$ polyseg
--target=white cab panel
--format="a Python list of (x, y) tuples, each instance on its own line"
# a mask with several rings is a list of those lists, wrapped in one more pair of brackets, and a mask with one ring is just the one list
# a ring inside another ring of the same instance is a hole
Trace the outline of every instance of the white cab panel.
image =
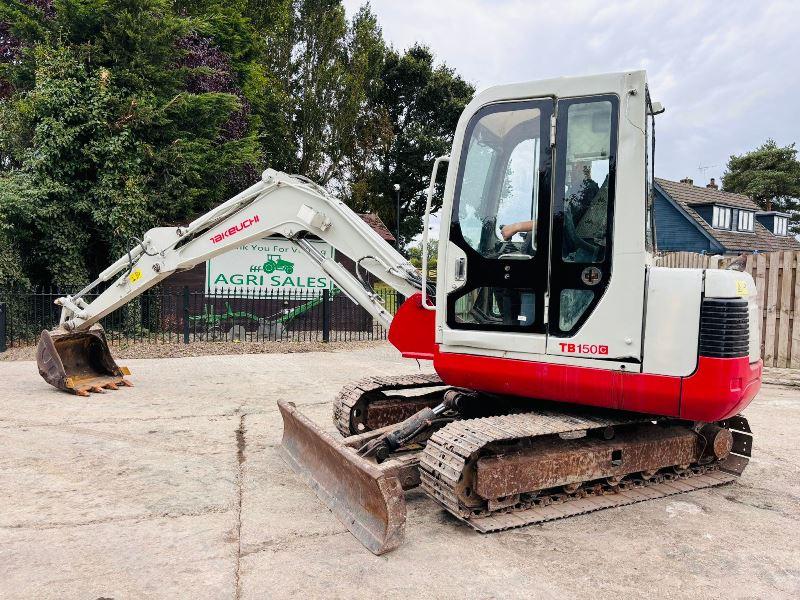
[[(591, 316), (573, 337), (561, 337), (549, 336), (547, 342), (547, 353), (552, 355), (579, 356), (590, 358), (611, 359), (624, 362), (632, 358), (634, 362), (640, 361), (645, 271), (642, 254), (616, 254), (611, 283)], [(600, 368), (613, 368), (600, 362), (596, 366)], [(557, 314), (550, 319), (558, 319)]]
[(688, 376), (696, 369), (701, 304), (702, 300), (703, 269), (680, 269), (657, 267), (649, 268), (645, 322), (643, 373), (677, 376)]

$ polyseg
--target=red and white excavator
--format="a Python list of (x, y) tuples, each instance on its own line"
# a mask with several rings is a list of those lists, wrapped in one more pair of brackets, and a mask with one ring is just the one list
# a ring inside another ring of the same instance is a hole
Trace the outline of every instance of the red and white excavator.
[[(258, 183), (183, 228), (155, 228), (81, 293), (58, 299), (63, 311), (59, 328), (41, 335), (38, 365), (47, 382), (79, 394), (128, 382), (110, 354), (98, 320), (165, 278), (251, 240), (275, 234), (287, 237), (331, 276), (343, 293), (389, 327), (389, 341), (407, 358), (431, 361), (435, 375), (370, 378), (347, 385), (334, 401), (334, 423), (343, 437), (330, 435), (304, 417), (289, 401), (278, 402), (284, 419), (283, 451), (287, 461), (363, 544), (378, 555), (401, 543), (405, 520), (404, 490), (418, 485), (447, 511), (482, 533), (505, 529), (728, 483), (742, 473), (750, 454), (752, 433), (740, 413), (759, 391), (762, 369), (755, 287), (749, 274), (729, 270), (671, 269), (653, 265), (651, 198), (654, 116), (664, 109), (650, 99), (644, 71), (495, 86), (478, 94), (465, 110), (456, 129), (451, 156), (435, 159), (428, 196), (423, 248), (427, 248), (428, 216), (438, 168), (449, 161), (441, 215), (435, 292), (427, 280), (427, 263), (421, 273), (340, 201), (309, 180), (267, 169)], [(359, 274), (368, 271), (408, 298), (393, 317)], [(355, 261), (357, 277), (315, 250), (308, 237), (319, 237)], [(105, 281), (111, 284), (89, 304), (81, 296)]]

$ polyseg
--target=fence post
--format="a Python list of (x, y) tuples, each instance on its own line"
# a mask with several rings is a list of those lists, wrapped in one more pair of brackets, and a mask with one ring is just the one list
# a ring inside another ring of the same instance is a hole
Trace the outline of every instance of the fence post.
[(183, 293), (183, 338), (184, 344), (189, 344), (190, 329), (189, 324), (189, 290), (188, 286), (184, 286)]
[(330, 291), (327, 289), (323, 289), (322, 296), (322, 320), (323, 334), (322, 341), (326, 343), (330, 341)]
[(0, 303), (0, 353), (7, 351), (6, 334), (6, 319), (7, 307), (5, 303)]

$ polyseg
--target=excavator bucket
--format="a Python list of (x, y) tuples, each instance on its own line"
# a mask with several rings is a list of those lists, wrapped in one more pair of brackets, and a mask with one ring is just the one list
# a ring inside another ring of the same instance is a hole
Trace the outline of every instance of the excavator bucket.
[(284, 430), (281, 449), (284, 459), (295, 472), (303, 478), (321, 500), (363, 545), (377, 556), (399, 547), (403, 539), (406, 515), (404, 489), (418, 485), (417, 459), (411, 457), (386, 461), (380, 465), (358, 455), (355, 448), (369, 438), (379, 434), (381, 429), (369, 434), (337, 439), (323, 431), (299, 412), (293, 403), (280, 400), (278, 404), (283, 418)]
[(37, 364), (40, 375), (49, 383), (59, 389), (86, 397), (91, 392), (101, 392), (105, 389), (117, 389), (119, 385), (132, 386), (123, 376), (131, 374), (127, 368), (118, 366), (112, 357), (103, 328), (96, 325), (87, 331), (69, 332), (59, 329), (42, 332), (37, 349)]

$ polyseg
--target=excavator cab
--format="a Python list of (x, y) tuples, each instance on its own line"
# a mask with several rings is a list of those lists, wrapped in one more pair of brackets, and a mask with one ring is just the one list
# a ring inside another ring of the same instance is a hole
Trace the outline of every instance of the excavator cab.
[[(641, 314), (647, 253), (644, 245), (645, 145), (641, 133), (645, 126), (645, 82), (643, 72), (626, 74), (546, 81), (487, 89), (467, 108), (457, 131), (445, 191), (439, 257), (441, 283), (437, 296), (437, 341), (443, 355), (469, 348), (473, 352), (512, 351), (522, 359), (563, 354), (561, 343), (580, 343), (596, 348), (596, 353), (580, 353), (587, 359), (619, 357), (632, 365), (640, 359)], [(629, 147), (624, 169), (618, 169), (620, 140)], [(609, 348), (609, 353), (600, 355), (599, 347)], [(621, 105), (628, 117), (620, 119)], [(617, 266), (617, 254), (625, 263)]]

